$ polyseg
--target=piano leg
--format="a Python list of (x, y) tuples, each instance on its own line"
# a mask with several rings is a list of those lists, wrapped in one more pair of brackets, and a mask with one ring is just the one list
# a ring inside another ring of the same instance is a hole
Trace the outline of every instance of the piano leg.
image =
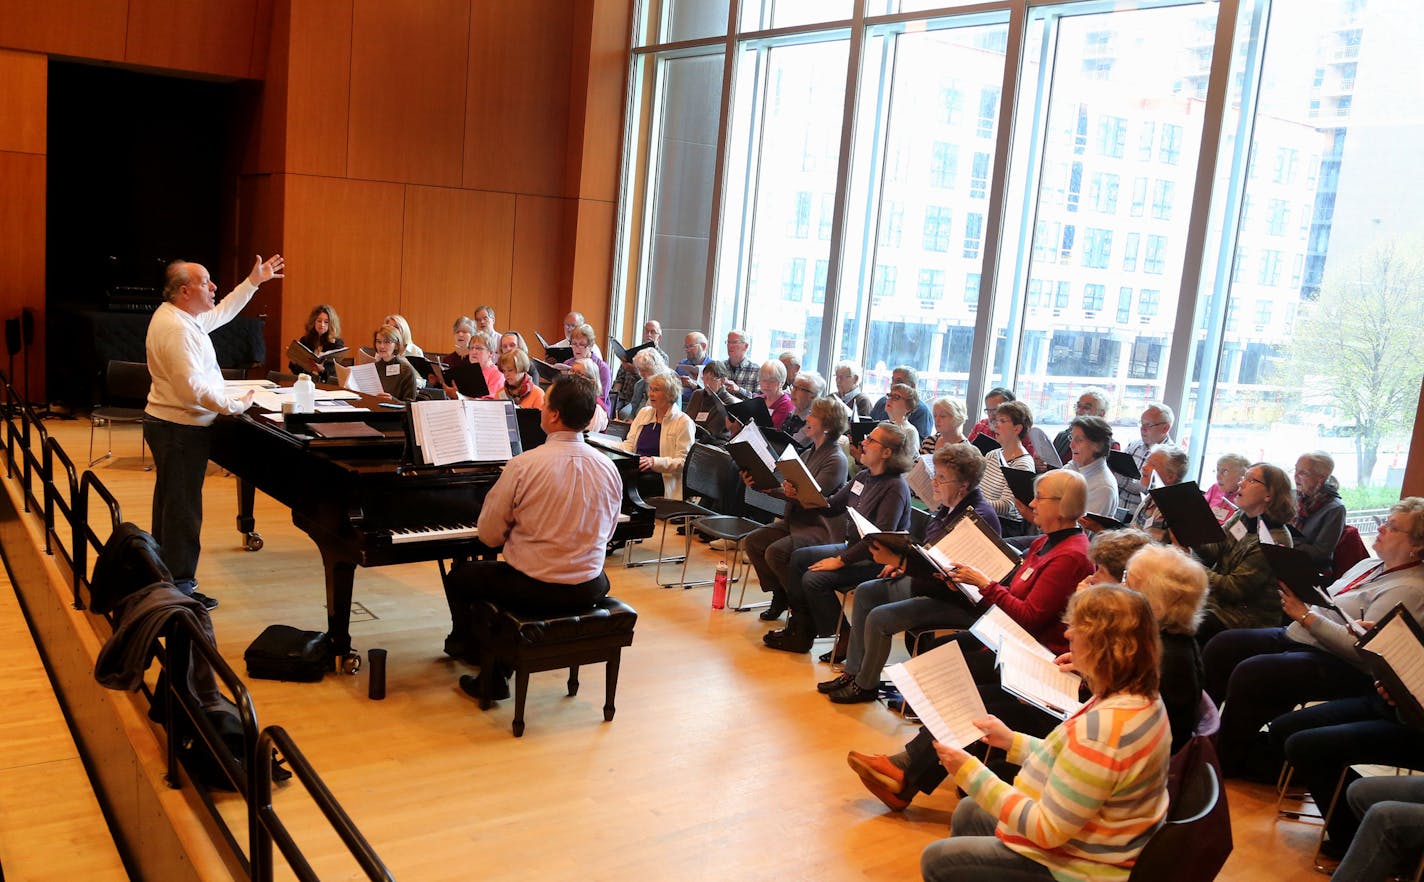
[(238, 501), (237, 528), (244, 536), (244, 547), (249, 551), (256, 551), (261, 549), (264, 543), (261, 536), (255, 529), (255, 485), (241, 477), (237, 477)]
[(322, 556), (326, 579), (326, 600), (328, 620), (327, 632), (334, 657), (334, 666), (337, 671), (346, 670), (353, 662), (354, 653), (351, 648), (350, 619), (356, 563), (352, 560), (341, 557), (322, 548)]

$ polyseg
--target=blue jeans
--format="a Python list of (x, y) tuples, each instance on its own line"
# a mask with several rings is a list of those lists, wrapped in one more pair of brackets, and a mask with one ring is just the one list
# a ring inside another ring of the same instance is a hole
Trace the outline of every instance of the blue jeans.
[(884, 665), (890, 653), (895, 635), (913, 628), (968, 628), (977, 618), (976, 613), (963, 604), (948, 600), (912, 595), (912, 580), (906, 576), (898, 579), (876, 579), (860, 584), (856, 589), (851, 617), (851, 632), (844, 671), (856, 675), (856, 683), (868, 691), (877, 688)]
[(1047, 867), (1010, 849), (994, 835), (998, 822), (968, 796), (957, 805), (952, 816), (950, 837), (932, 843), (922, 852), (921, 869), (924, 882), (1043, 882), (1054, 878)]
[(876, 575), (884, 568), (873, 561), (848, 564), (834, 571), (809, 572), (808, 568), (815, 562), (839, 555), (847, 548), (846, 543), (802, 547), (791, 554), (786, 587), (788, 604), (793, 613), (809, 617), (813, 631), (818, 636), (829, 636), (834, 633), (840, 614), (841, 604), (836, 592), (847, 590)]
[(146, 416), (143, 425), (144, 439), (153, 453), (156, 479), (152, 507), (152, 534), (159, 543), (163, 560), (173, 575), (175, 586), (185, 594), (191, 594), (196, 586), (196, 569), (200, 552), (200, 536), (203, 517), (202, 492), (212, 444), (212, 427), (183, 425)]
[(1349, 806), (1362, 821), (1347, 853), (1332, 877), (1338, 882), (1375, 882), (1403, 869), (1410, 870), (1424, 849), (1424, 777), (1416, 776), (1363, 778), (1351, 784), (1347, 792)]

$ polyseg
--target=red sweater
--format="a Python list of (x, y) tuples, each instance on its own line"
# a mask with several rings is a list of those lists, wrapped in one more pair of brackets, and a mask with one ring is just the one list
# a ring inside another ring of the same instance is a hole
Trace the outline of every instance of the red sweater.
[(1007, 585), (992, 583), (981, 590), (984, 600), (1000, 607), (1011, 618), (1025, 629), (1040, 643), (1055, 653), (1063, 653), (1069, 649), (1062, 617), (1068, 601), (1079, 582), (1095, 571), (1087, 556), (1089, 539), (1081, 530), (1059, 541), (1045, 554), (1042, 550), (1050, 538), (1044, 535), (1035, 541)]

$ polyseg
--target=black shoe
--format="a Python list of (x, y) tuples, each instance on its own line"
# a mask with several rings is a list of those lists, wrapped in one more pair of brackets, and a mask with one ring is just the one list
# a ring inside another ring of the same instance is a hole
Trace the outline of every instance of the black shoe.
[(764, 638), (764, 642), (769, 648), (796, 653), (805, 653), (810, 651), (814, 642), (814, 636), (811, 630), (807, 629), (800, 625), (793, 619), (786, 629), (770, 632)]
[(830, 663), (839, 664), (844, 662), (847, 656), (847, 651), (838, 644), (837, 647), (818, 656), (818, 660), (823, 663)]
[(850, 684), (829, 694), (829, 698), (833, 703), (844, 704), (874, 702), (878, 696), (878, 690), (865, 690), (852, 680)]
[(855, 675), (847, 673), (842, 674), (830, 680), (818, 683), (817, 688), (819, 693), (828, 695), (853, 683), (855, 679)]
[[(459, 688), (468, 695), (477, 699), (481, 697), (481, 678), (485, 676), (483, 672), (479, 675), (462, 675), (459, 680)], [(506, 700), (510, 698), (510, 692), (507, 680), (501, 677), (495, 677), (491, 689), (491, 700)]]
[(193, 591), (189, 596), (203, 605), (206, 609), (210, 611), (218, 607), (219, 601), (215, 598), (196, 591)]
[(784, 602), (781, 602), (774, 598), (768, 608), (760, 613), (759, 618), (763, 621), (769, 622), (779, 620), (781, 616), (785, 613), (787, 608)]

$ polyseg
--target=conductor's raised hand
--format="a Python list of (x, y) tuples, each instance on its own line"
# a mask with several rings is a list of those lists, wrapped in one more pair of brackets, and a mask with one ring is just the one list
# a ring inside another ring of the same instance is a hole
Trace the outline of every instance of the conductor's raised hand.
[(265, 282), (274, 279), (284, 278), (283, 271), (285, 267), (284, 259), (279, 253), (264, 261), (260, 255), (256, 256), (254, 266), (248, 278), (249, 282), (255, 286), (259, 286)]

